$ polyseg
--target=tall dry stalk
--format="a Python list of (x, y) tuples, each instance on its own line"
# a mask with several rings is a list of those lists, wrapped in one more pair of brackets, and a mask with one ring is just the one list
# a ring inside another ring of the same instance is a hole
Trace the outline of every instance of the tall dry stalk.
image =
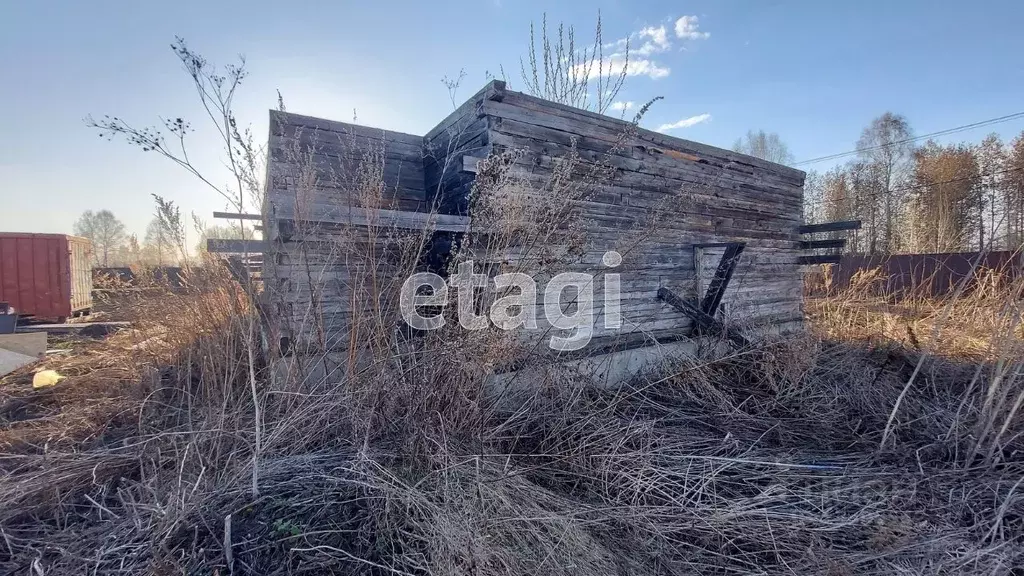
[[(189, 122), (181, 118), (163, 120), (163, 129), (150, 127), (136, 128), (120, 118), (105, 116), (100, 121), (88, 116), (86, 123), (107, 138), (119, 137), (147, 152), (155, 152), (181, 167), (219, 195), (239, 214), (246, 213), (246, 206), (262, 211), (264, 196), (265, 151), (256, 146), (249, 128), (240, 128), (232, 107), (236, 91), (247, 76), (244, 57), (236, 64), (229, 64), (220, 69), (189, 48), (183, 38), (177, 37), (170, 47), (190, 78), (207, 117), (224, 147), (227, 168), (233, 182), (225, 186), (214, 184), (212, 177), (203, 173), (190, 159), (186, 139), (193, 128)], [(255, 448), (253, 455), (251, 488), (254, 495), (259, 493), (258, 473), (263, 433), (261, 423), (261, 402), (255, 368), (258, 352), (255, 348), (261, 334), (258, 316), (249, 315), (244, 318), (246, 325), (250, 391), (256, 413)], [(161, 222), (177, 234), (179, 248), (185, 256), (184, 231), (179, 212), (159, 197)], [(250, 278), (245, 286), (254, 303), (258, 298), (257, 289)], [(244, 219), (240, 218), (237, 224), (244, 240), (250, 240)]]
[(520, 76), (527, 93), (552, 101), (604, 114), (614, 102), (626, 79), (629, 65), (629, 38), (625, 39), (623, 50), (612, 58), (606, 57), (601, 17), (598, 13), (593, 44), (579, 48), (576, 43), (574, 27), (559, 23), (556, 35), (548, 32), (546, 13), (542, 18), (539, 40), (532, 22), (530, 28), (530, 41), (527, 60), (520, 59)]

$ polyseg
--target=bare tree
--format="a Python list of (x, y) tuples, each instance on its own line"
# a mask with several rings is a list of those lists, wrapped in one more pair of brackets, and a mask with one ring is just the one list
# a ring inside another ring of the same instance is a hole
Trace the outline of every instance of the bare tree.
[(745, 137), (737, 140), (732, 149), (738, 152), (780, 164), (787, 165), (791, 164), (794, 159), (788, 147), (781, 139), (777, 133), (766, 133), (763, 129), (756, 132), (752, 130), (747, 133)]
[(879, 182), (882, 182), (880, 166), (874, 163), (861, 160), (857, 160), (849, 163), (846, 168), (851, 197), (848, 201), (848, 208), (854, 217), (862, 221), (863, 225), (860, 236), (862, 242), (861, 250), (872, 254), (879, 251), (879, 238), (883, 235), (880, 231), (882, 218), (879, 199), (882, 195)]
[(1005, 166), (1002, 171), (1003, 204), (1006, 211), (1007, 248), (1016, 250), (1024, 246), (1024, 131), (1010, 145), (1006, 153)]
[(916, 151), (913, 178), (914, 182), (908, 208), (913, 212), (912, 240), (909, 247), (915, 251), (946, 252), (962, 250), (971, 247), (973, 235), (981, 229), (981, 210), (978, 163), (972, 147), (964, 144), (943, 146), (930, 141)]
[(154, 263), (161, 266), (164, 265), (173, 248), (171, 243), (159, 219), (155, 217), (147, 226), (143, 242), (142, 251), (145, 260), (150, 263)]
[[(861, 206), (853, 186), (853, 176), (850, 171), (843, 167), (837, 166), (825, 173), (821, 181), (822, 211), (822, 218), (826, 221), (836, 221), (858, 219), (862, 219), (860, 210)], [(865, 250), (862, 230), (853, 230), (843, 237), (849, 239), (846, 248), (848, 252), (859, 252)]]
[(127, 236), (121, 250), (121, 261), (128, 263), (136, 263), (142, 261), (143, 250), (139, 242), (137, 235), (131, 234)]
[(819, 173), (813, 170), (809, 170), (806, 175), (804, 187), (804, 221), (807, 223), (818, 223), (824, 221), (824, 213), (825, 209), (824, 196), (824, 177)]
[(601, 18), (599, 12), (595, 30), (594, 43), (589, 47), (577, 48), (574, 27), (559, 24), (556, 36), (549, 35), (546, 14), (542, 18), (541, 33), (538, 46), (534, 24), (530, 28), (530, 44), (527, 62), (520, 58), (520, 74), (527, 93), (546, 99), (579, 108), (605, 113), (614, 101), (626, 79), (629, 61), (629, 42), (627, 37), (621, 51), (605, 57)]
[(90, 240), (93, 248), (94, 262), (103, 266), (108, 266), (112, 255), (116, 255), (126, 239), (126, 233), (124, 224), (116, 218), (110, 210), (102, 210), (95, 212), (88, 210), (81, 215), (74, 225), (74, 233)]
[(866, 186), (873, 202), (877, 203), (877, 209), (870, 210), (873, 216), (877, 215), (875, 225), (870, 232), (870, 251), (892, 252), (899, 249), (898, 227), (900, 218), (900, 210), (905, 198), (905, 184), (909, 179), (912, 166), (914, 145), (912, 141), (913, 135), (908, 122), (904, 116), (887, 112), (873, 120), (863, 132), (857, 143), (858, 156), (867, 169), (862, 171), (862, 185)]
[[(998, 239), (1001, 235), (1005, 241), (1005, 211), (1003, 192), (1005, 178), (1002, 172), (1006, 161), (1005, 147), (999, 136), (993, 133), (987, 136), (976, 149), (976, 154), (980, 172), (979, 191), (980, 228), (979, 237), (980, 249), (994, 250)], [(984, 245), (986, 237), (988, 244)]]

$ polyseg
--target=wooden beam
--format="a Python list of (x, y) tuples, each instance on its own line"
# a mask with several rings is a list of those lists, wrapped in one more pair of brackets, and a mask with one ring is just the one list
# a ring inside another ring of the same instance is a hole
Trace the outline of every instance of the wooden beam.
[(277, 202), (275, 216), (284, 220), (307, 220), (311, 222), (345, 224), (359, 226), (370, 226), (391, 227), (404, 229), (466, 232), (470, 224), (470, 217), (443, 214), (379, 209), (374, 210), (321, 203), (312, 203), (301, 206), (301, 214), (297, 215), (294, 202), (286, 200)]
[(817, 224), (804, 225), (800, 226), (798, 230), (800, 234), (808, 234), (812, 233), (851, 230), (856, 230), (861, 229), (863, 223), (859, 220), (853, 220), (849, 221), (840, 221)]
[(213, 217), (217, 219), (252, 220), (263, 220), (263, 216), (260, 214), (250, 214), (226, 212), (217, 212), (213, 212)]
[(486, 158), (473, 156), (465, 155), (467, 156), (463, 156), (463, 162), (462, 171), (471, 173), (475, 174), (478, 173), (478, 163)]
[(111, 321), (107, 322), (89, 322), (54, 324), (31, 324), (17, 327), (17, 333), (48, 332), (46, 333), (65, 334), (83, 332), (104, 335), (131, 326), (131, 322), (123, 321)]
[(262, 240), (221, 239), (220, 239), (207, 239), (207, 251), (211, 253), (264, 253), (266, 249), (266, 242)]
[(823, 240), (801, 241), (800, 244), (800, 249), (805, 250), (839, 248), (843, 248), (846, 243), (846, 239), (837, 239), (833, 240)]
[(681, 312), (690, 317), (698, 328), (705, 333), (723, 336), (736, 345), (741, 347), (749, 344), (748, 340), (738, 333), (726, 331), (725, 327), (717, 320), (683, 299), (667, 288), (663, 287), (658, 289), (658, 297)]
[(803, 265), (838, 263), (842, 260), (842, 256), (837, 254), (831, 254), (829, 255), (811, 255), (798, 257), (798, 264)]
[(693, 247), (698, 248), (727, 248), (738, 243), (734, 242), (713, 242), (711, 243), (702, 243), (694, 244)]
[(710, 317), (714, 318), (725, 291), (736, 267), (740, 254), (744, 251), (745, 244), (737, 242), (728, 244), (720, 261), (701, 304), (701, 310)]

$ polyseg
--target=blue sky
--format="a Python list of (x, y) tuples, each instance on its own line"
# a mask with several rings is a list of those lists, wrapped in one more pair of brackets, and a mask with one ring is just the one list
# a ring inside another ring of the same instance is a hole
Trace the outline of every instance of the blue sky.
[[(414, 133), (429, 131), (452, 107), (440, 78), (467, 72), (459, 97), (471, 96), (503, 64), (516, 90), (518, 59), (527, 47), (529, 24), (547, 11), (549, 21), (575, 25), (579, 38), (591, 39), (598, 9), (603, 14), (605, 43), (631, 36), (636, 75), (630, 77), (619, 99), (640, 103), (662, 95), (643, 123), (650, 128), (692, 119), (669, 134), (727, 148), (749, 128), (778, 132), (799, 160), (851, 149), (865, 124), (887, 110), (904, 114), (919, 134), (1024, 110), (1024, 2), (1012, 0), (947, 1), (708, 0), (688, 2), (604, 0), (551, 3), (504, 0), (469, 2), (203, 2), (183, 0), (172, 2), (51, 2), (6, 2), (0, 22), (0, 110), (0, 230), (69, 232), (82, 210), (109, 208), (140, 236), (152, 212), (151, 193), (161, 194), (205, 218), (224, 203), (189, 176), (157, 156), (99, 138), (82, 123), (86, 115), (116, 114), (137, 125), (154, 124), (158, 116), (200, 119), (195, 95), (168, 46), (176, 34), (214, 62), (225, 63), (244, 53), (251, 73), (236, 102), (238, 116), (265, 139), (267, 114), (281, 90), (289, 111), (350, 121), (355, 109), (359, 123)], [(193, 154), (216, 181), (228, 181), (209, 132), (194, 133)], [(1008, 139), (1024, 130), (1024, 119), (950, 137), (975, 142), (992, 130)], [(643, 56), (636, 53), (646, 42), (651, 44)]]

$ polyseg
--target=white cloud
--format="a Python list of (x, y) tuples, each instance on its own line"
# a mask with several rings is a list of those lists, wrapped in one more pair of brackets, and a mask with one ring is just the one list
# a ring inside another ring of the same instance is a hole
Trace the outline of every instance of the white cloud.
[[(648, 76), (653, 79), (667, 77), (671, 71), (668, 67), (661, 66), (652, 60), (644, 59), (634, 59), (630, 58), (626, 66), (626, 72), (627, 76)], [(622, 64), (620, 60), (616, 69), (621, 72), (622, 68)]]
[(670, 74), (670, 69), (662, 66), (652, 60), (643, 58), (628, 58), (623, 54), (614, 54), (606, 58), (602, 66), (598, 66), (598, 62), (592, 63), (580, 64), (575, 67), (575, 73), (581, 76), (586, 74), (590, 81), (600, 76), (611, 77), (619, 76), (625, 68), (626, 76), (647, 76), (653, 79), (663, 78)]
[[(586, 64), (576, 65), (575, 72), (580, 75), (587, 74), (589, 81), (599, 76), (614, 77), (622, 73), (625, 64), (626, 76), (647, 76), (653, 79), (663, 78), (671, 74), (671, 69), (655, 61), (652, 56), (665, 53), (673, 49), (673, 39), (666, 25), (662, 24), (658, 26), (648, 26), (632, 33), (627, 37), (603, 45), (603, 48), (613, 53), (606, 58), (604, 68), (599, 71), (597, 65), (588, 69)], [(707, 39), (711, 34), (699, 30), (699, 20), (697, 16), (683, 16), (675, 21), (674, 26), (675, 37), (686, 40)], [(628, 64), (626, 64), (626, 45), (630, 45)], [(641, 44), (638, 48), (634, 47), (637, 43)]]
[(664, 52), (671, 48), (671, 45), (665, 25), (657, 27), (648, 27), (641, 30), (638, 34), (639, 38), (644, 41), (636, 53), (643, 56)]
[(612, 110), (620, 111), (624, 111), (634, 109), (635, 103), (631, 101), (617, 101), (612, 104), (611, 107)]
[(674, 30), (677, 37), (683, 39), (697, 40), (702, 39), (706, 39), (710, 37), (710, 33), (699, 31), (699, 18), (696, 16), (683, 16), (675, 22)]
[(683, 119), (675, 123), (663, 124), (656, 129), (657, 132), (667, 132), (671, 130), (691, 127), (698, 124), (710, 121), (712, 117), (709, 113), (702, 114)]

